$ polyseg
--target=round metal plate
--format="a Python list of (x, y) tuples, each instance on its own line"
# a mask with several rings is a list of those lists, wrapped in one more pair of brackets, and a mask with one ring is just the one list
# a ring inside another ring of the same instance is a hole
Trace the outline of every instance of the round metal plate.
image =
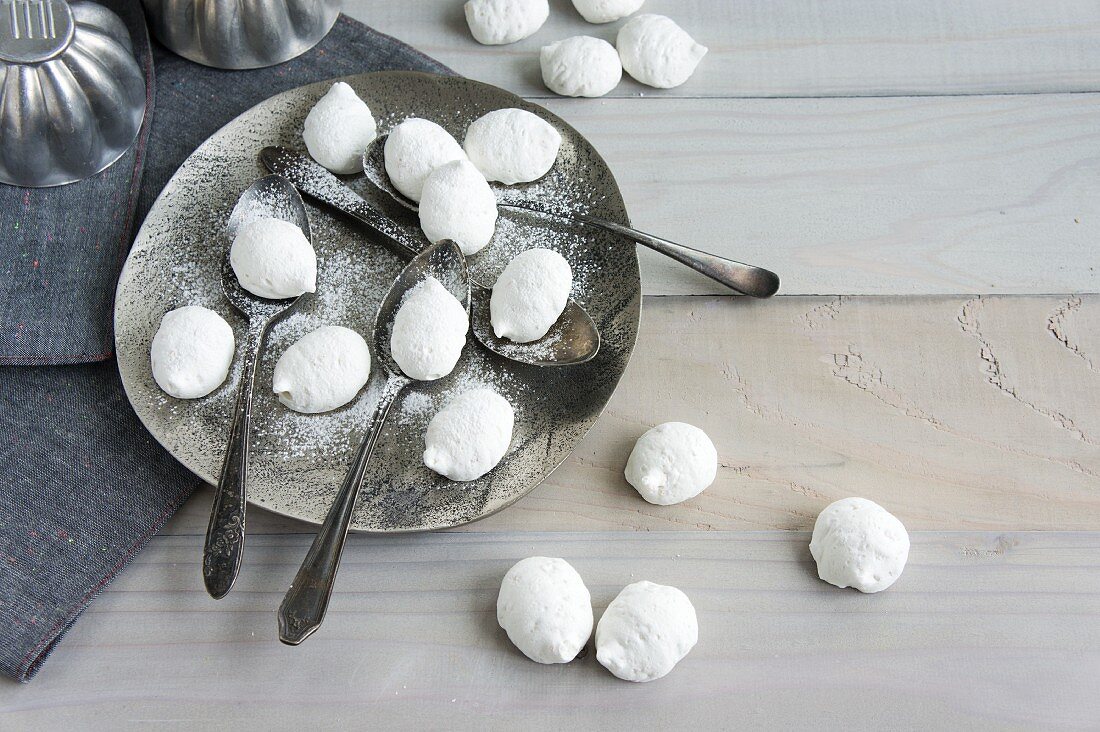
[[(437, 382), (416, 384), (396, 403), (379, 440), (353, 524), (354, 529), (375, 532), (401, 532), (439, 529), (467, 523), (501, 510), (527, 494), (563, 461), (600, 415), (625, 369), (637, 335), (640, 310), (640, 281), (635, 245), (616, 236), (502, 209), (492, 243), (468, 260), (473, 278), (492, 284), (514, 254), (535, 246), (554, 248), (568, 259), (574, 271), (573, 297), (591, 312), (604, 340), (597, 358), (581, 366), (555, 368), (524, 366), (490, 354), (470, 337), (455, 373)], [(226, 221), (240, 192), (263, 174), (256, 155), (267, 144), (303, 148), (300, 132), (305, 115), (332, 84), (326, 81), (286, 92), (255, 106), (217, 132), (190, 156), (164, 189), (141, 228), (118, 285), (115, 316), (118, 363), (128, 397), (146, 427), (176, 458), (208, 482), (215, 481), (222, 461), (228, 424), (240, 374), (236, 367), (219, 390), (200, 400), (177, 400), (160, 391), (151, 376), (149, 346), (165, 311), (188, 304), (204, 305), (222, 314), (234, 327), (240, 348), (245, 326), (226, 301), (220, 286), (220, 265), (229, 242), (224, 234)], [(357, 400), (341, 409), (322, 415), (299, 415), (280, 404), (271, 390), (272, 369), (279, 355), (302, 335), (328, 323), (358, 330), (369, 341), (376, 308), (405, 262), (358, 229), (316, 207), (309, 207), (318, 261), (318, 293), (304, 296), (293, 314), (273, 327), (258, 368), (248, 498), (265, 509), (320, 524), (350, 463), (382, 384), (377, 373)], [(497, 88), (465, 79), (412, 72), (381, 72), (344, 78), (370, 106), (383, 133), (409, 115), (434, 120), (461, 140), (468, 123), (490, 110), (509, 107), (525, 108), (551, 122), (564, 136), (558, 161), (549, 175), (525, 189), (524, 195), (628, 224), (622, 197), (604, 161), (579, 133), (548, 111)], [(423, 436), (429, 418), (452, 396), (478, 386), (490, 386), (509, 399), (516, 411), (514, 438), (508, 454), (494, 470), (477, 481), (459, 484), (436, 475), (422, 464)], [(349, 184), (418, 232), (416, 218), (370, 191), (361, 176)]]

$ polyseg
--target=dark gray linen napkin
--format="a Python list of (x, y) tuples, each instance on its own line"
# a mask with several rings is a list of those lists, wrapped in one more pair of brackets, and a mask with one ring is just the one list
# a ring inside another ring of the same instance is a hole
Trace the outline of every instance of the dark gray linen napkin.
[[(76, 366), (0, 366), (0, 468), (7, 483), (0, 492), (0, 673), (22, 681), (32, 678), (82, 611), (159, 529), (200, 483), (154, 441), (128, 405), (113, 360)], [(54, 189), (69, 202), (58, 207), (73, 230), (87, 229), (91, 241), (106, 224), (101, 209), (126, 210), (135, 205), (140, 222), (169, 178), (193, 149), (224, 124), (257, 102), (290, 88), (333, 77), (375, 70), (408, 69), (452, 74), (446, 67), (388, 36), (342, 16), (326, 39), (305, 56), (266, 70), (225, 72), (192, 64), (153, 44), (157, 107), (149, 130), (140, 188), (123, 175), (91, 197), (73, 188)], [(38, 300), (39, 332), (16, 350), (11, 347), (18, 339), (4, 339), (0, 352), (11, 363), (50, 363), (110, 358), (114, 348), (110, 325), (115, 282), (132, 234), (126, 229), (121, 248), (116, 245), (107, 278), (97, 263), (94, 286), (81, 287), (77, 298), (72, 288), (29, 289)], [(0, 216), (7, 255), (43, 245), (41, 229), (10, 237), (10, 191), (0, 192)], [(90, 256), (94, 248), (65, 250), (65, 257)], [(41, 193), (30, 190), (27, 201), (33, 206)], [(124, 236), (117, 226), (107, 236)], [(134, 11), (136, 0), (124, 0)], [(73, 270), (86, 266), (76, 259)], [(23, 206), (22, 189), (16, 205)]]

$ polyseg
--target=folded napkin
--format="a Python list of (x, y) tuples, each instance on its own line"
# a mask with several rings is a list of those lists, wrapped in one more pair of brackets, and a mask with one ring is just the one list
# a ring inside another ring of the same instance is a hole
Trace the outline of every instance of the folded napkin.
[[(406, 69), (451, 73), (446, 67), (394, 39), (342, 16), (326, 39), (305, 55), (276, 67), (252, 71), (219, 71), (187, 62), (153, 43), (151, 53), (156, 73), (156, 112), (138, 144), (122, 161), (92, 180), (58, 189), (34, 190), (0, 186), (0, 250), (9, 269), (0, 287), (0, 364), (85, 364), (0, 367), (0, 465), (6, 484), (0, 492), (0, 673), (25, 682), (33, 676), (86, 606), (162, 526), (200, 482), (160, 447), (138, 421), (124, 396), (113, 356), (112, 310), (115, 281), (132, 240), (132, 221), (141, 221), (167, 180), (189, 154), (212, 133), (252, 105), (284, 90), (332, 77), (377, 70)], [(103, 0), (130, 23), (139, 57), (150, 52), (137, 0)]]

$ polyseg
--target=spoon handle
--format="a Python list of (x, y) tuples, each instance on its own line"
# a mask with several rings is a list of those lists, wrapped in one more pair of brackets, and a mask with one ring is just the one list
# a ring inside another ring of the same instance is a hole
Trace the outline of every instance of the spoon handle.
[(325, 617), (349, 528), (368, 464), (384, 422), (394, 401), (407, 382), (398, 378), (390, 378), (384, 388), (352, 465), (330, 509), (278, 611), (279, 639), (284, 643), (297, 646), (319, 628)]
[(360, 223), (378, 235), (392, 248), (404, 257), (414, 257), (421, 251), (422, 241), (410, 242), (407, 232), (390, 218), (375, 209), (345, 183), (329, 171), (301, 152), (279, 147), (265, 147), (260, 152), (261, 162), (273, 173), (283, 177), (304, 196)]
[[(564, 216), (583, 223), (620, 234), (681, 263), (737, 292), (757, 298), (769, 298), (778, 291), (780, 283), (779, 276), (768, 270), (698, 250), (604, 219), (579, 213)], [(533, 206), (509, 201), (500, 201), (502, 206), (533, 211), (553, 216), (562, 216)]]
[(769, 298), (778, 291), (780, 284), (779, 276), (768, 270), (698, 250), (609, 221), (581, 214), (577, 218), (587, 224), (615, 232), (633, 239), (644, 246), (671, 258), (735, 291), (757, 298)]
[(403, 229), (395, 225), (392, 219), (380, 213), (348, 187), (340, 183), (342, 190), (338, 192), (334, 190), (299, 189), (306, 196), (326, 206), (330, 209), (352, 219), (372, 232), (398, 254), (406, 258), (413, 258), (422, 250), (408, 241), (408, 235)]
[(243, 554), (245, 536), (247, 465), (249, 449), (251, 413), (257, 360), (268, 322), (250, 322), (237, 398), (229, 433), (227, 448), (214, 498), (204, 546), (203, 573), (204, 583), (209, 594), (216, 599), (221, 599), (230, 591), (238, 574)]

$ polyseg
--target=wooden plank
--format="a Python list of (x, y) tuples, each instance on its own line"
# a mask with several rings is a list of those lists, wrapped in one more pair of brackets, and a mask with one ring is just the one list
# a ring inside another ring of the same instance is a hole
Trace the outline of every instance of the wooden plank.
[[(587, 136), (611, 165), (636, 227), (702, 249), (773, 269), (781, 275), (783, 294), (908, 294), (1100, 292), (1100, 159), (1100, 94), (1066, 95), (888, 99), (763, 100), (612, 100), (593, 106), (554, 100), (547, 105)], [(646, 294), (729, 294), (727, 289), (670, 260), (640, 248)]]
[[(896, 0), (891, 2), (784, 0), (648, 0), (641, 11), (669, 15), (710, 50), (692, 79), (680, 88), (666, 91), (651, 89), (625, 77), (613, 96), (701, 96), (722, 97), (902, 95), (1100, 91), (1100, 6), (1092, 0), (925, 0)], [(527, 96), (550, 96), (541, 81), (537, 56), (539, 47), (581, 33), (613, 42), (622, 21), (605, 25), (586, 24), (567, 0), (551, 0), (551, 18), (534, 36), (509, 46), (482, 46), (471, 39), (460, 0), (420, 0), (414, 3), (380, 3), (367, 0), (347, 0), (345, 12), (383, 32), (397, 36), (462, 73)]]
[[(237, 590), (220, 602), (206, 596), (193, 558), (201, 546), (199, 537), (158, 537), (88, 611), (32, 685), (0, 684), (0, 724), (9, 729), (102, 728), (324, 729), (342, 727), (457, 729), (851, 728), (853, 722), (878, 729), (1083, 728), (1100, 718), (1095, 682), (1100, 669), (1100, 533), (915, 533), (909, 565), (893, 589), (868, 597), (817, 581), (803, 533), (618, 533), (432, 535), (388, 538), (352, 537), (326, 625), (300, 648), (283, 647), (275, 639), (274, 611), (308, 544), (305, 536), (256, 537)], [(566, 557), (586, 579), (598, 615), (624, 584), (645, 578), (683, 588), (698, 608), (701, 642), (667, 678), (637, 686), (617, 680), (600, 667), (592, 654), (567, 666), (542, 667), (521, 657), (495, 623), (494, 604), (500, 578), (513, 561), (535, 554)]]
[[(818, 512), (830, 501), (857, 494), (883, 503), (912, 529), (1065, 529), (1100, 530), (1100, 296), (1036, 297), (780, 298), (765, 302), (736, 298), (645, 298), (641, 334), (627, 373), (603, 417), (562, 467), (518, 505), (467, 528), (476, 531), (557, 530), (810, 529)], [(672, 419), (694, 423), (707, 431), (717, 446), (721, 464), (715, 484), (699, 497), (675, 507), (651, 506), (624, 481), (622, 471), (634, 440), (651, 425)], [(183, 534), (204, 533), (210, 496), (204, 493), (186, 506), (167, 531)], [(253, 511), (250, 531), (311, 531), (308, 526)]]

